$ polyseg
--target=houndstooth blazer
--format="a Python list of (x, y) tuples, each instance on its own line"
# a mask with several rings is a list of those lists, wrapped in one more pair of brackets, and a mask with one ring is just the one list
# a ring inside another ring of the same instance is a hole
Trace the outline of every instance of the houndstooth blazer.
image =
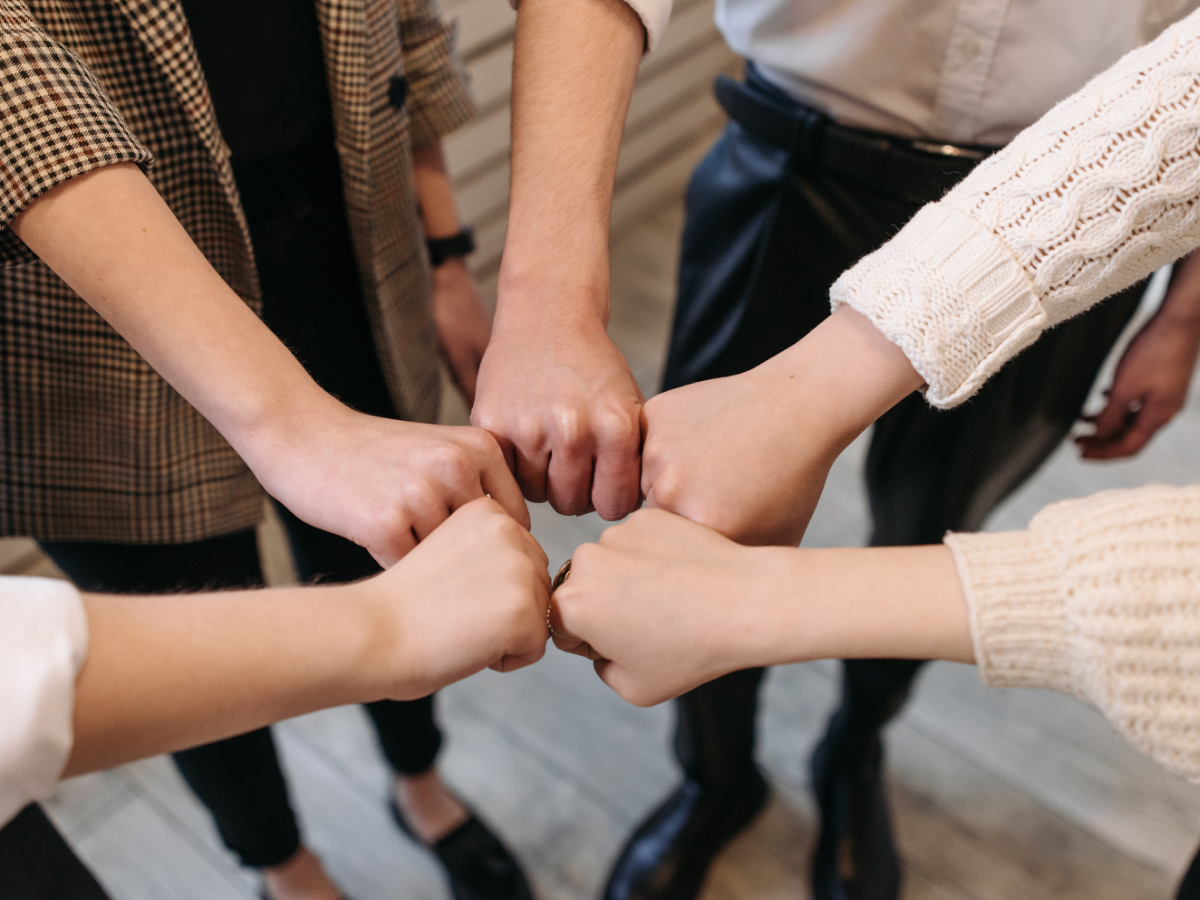
[[(251, 527), (260, 520), (263, 494), (253, 476), (217, 431), (160, 378), (139, 355), (17, 239), (7, 225), (29, 202), (56, 184), (92, 169), (120, 162), (139, 163), (207, 258), (237, 293), (256, 307), (258, 288), (249, 238), (223, 140), (179, 0), (0, 0), (0, 497), (0, 533), (44, 539), (145, 543), (187, 542)], [(448, 31), (431, 0), (316, 0), (350, 225), (380, 359), (396, 406), (408, 420), (432, 421), (438, 406), (436, 338), (429, 307), (429, 274), (412, 181), (411, 151), (460, 125), (474, 112)]]

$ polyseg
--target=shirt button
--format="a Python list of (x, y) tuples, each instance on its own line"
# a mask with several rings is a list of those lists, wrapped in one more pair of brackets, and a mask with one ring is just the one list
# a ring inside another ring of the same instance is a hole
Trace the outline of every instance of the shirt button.
[(391, 78), (389, 86), (389, 92), (388, 96), (390, 105), (398, 109), (403, 108), (408, 92), (409, 84), (406, 78), (400, 74)]
[(967, 60), (971, 60), (978, 56), (981, 50), (980, 44), (972, 39), (967, 39), (962, 43), (960, 48), (963, 58)]

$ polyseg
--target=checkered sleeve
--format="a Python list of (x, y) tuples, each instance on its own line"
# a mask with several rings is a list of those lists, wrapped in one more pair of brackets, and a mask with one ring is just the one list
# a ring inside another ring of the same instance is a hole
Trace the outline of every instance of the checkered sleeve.
[(436, 0), (398, 0), (405, 70), (409, 86), (408, 100), (413, 148), (420, 148), (457, 129), (474, 115), (475, 107), (467, 88), (467, 77), (454, 45), (454, 27), (443, 22)]
[(22, 0), (0, 0), (0, 266), (32, 261), (32, 254), (7, 226), (10, 221), (41, 194), (68, 179), (99, 167), (132, 161), (147, 169), (151, 163), (151, 153), (136, 139), (92, 72), (75, 53), (48, 37)]

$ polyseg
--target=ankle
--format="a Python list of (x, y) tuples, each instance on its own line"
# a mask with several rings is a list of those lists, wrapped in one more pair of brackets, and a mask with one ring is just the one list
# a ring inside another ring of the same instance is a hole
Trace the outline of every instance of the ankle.
[(279, 865), (262, 869), (264, 893), (271, 900), (341, 900), (341, 894), (324, 869), (318, 857), (302, 845), (292, 857)]
[(447, 788), (436, 768), (432, 767), (425, 772), (412, 776), (402, 775), (395, 779), (393, 790), (396, 802), (412, 830), (425, 844), (433, 844), (470, 819), (470, 812)]

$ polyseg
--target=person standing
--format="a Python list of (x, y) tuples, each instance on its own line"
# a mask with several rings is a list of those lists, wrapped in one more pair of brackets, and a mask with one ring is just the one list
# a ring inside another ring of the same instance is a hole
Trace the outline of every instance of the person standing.
[[(688, 190), (676, 309), (663, 390), (748, 371), (796, 343), (829, 315), (829, 287), (845, 269), (884, 243), (926, 203), (937, 200), (983, 160), (1053, 105), (1196, 5), (1183, 3), (1168, 17), (1154, 3), (990, 2), (911, 5), (890, 0), (717, 0), (716, 21), (731, 47), (748, 59), (744, 83), (720, 76), (714, 90), (731, 121), (694, 173)], [(991, 511), (1053, 452), (1076, 423), (1100, 366), (1139, 304), (1145, 281), (1058, 327), (1000, 371), (968, 405), (949, 411), (934, 410), (916, 393), (877, 422), (865, 465), (874, 546), (937, 543), (948, 530), (975, 531)], [(692, 900), (716, 854), (764, 805), (768, 788), (754, 760), (757, 695), (765, 669), (728, 674), (679, 698), (675, 748), (685, 779), (635, 830), (613, 865), (604, 900)], [(841, 699), (810, 762), (821, 827), (811, 870), (817, 900), (891, 900), (900, 894), (901, 864), (894, 844), (884, 783), (883, 726), (902, 708), (922, 663), (908, 660), (853, 660), (843, 663)], [(1152, 323), (1132, 348), (1088, 455), (1133, 453), (1180, 407), (1197, 357), (1196, 325), (1177, 327), (1200, 311), (1196, 287), (1176, 282), (1164, 304), (1175, 324)], [(1128, 389), (1148, 369), (1158, 373), (1150, 395)], [(736, 536), (753, 543), (779, 540), (764, 532)]]
[[(44, 138), (7, 213), (81, 166), (154, 160), (153, 183), (216, 269), (298, 355), (316, 382), (358, 412), (415, 422), (431, 422), (438, 407), (438, 343), (468, 392), (490, 327), (460, 257), (471, 247), (455, 216), (438, 140), (473, 113), (448, 31), (431, 2), (275, 0), (234, 3), (5, 1), (5, 67), (33, 75), (16, 88), (50, 119), (102, 120), (106, 127), (33, 131)], [(262, 580), (254, 529), (262, 513), (262, 489), (231, 447), (69, 288), (6, 233), (0, 333), (23, 352), (6, 355), (3, 531), (33, 536), (78, 586), (90, 591), (145, 592), (258, 585)], [(529, 890), (519, 866), (497, 838), (441, 782), (434, 763), (441, 739), (428, 699), (369, 705), (384, 752), (397, 776), (388, 798), (398, 825), (436, 853), (459, 897), (527, 897)], [(264, 871), (266, 895), (277, 898), (338, 896), (316, 858), (303, 847), (269, 732), (263, 730), (177, 756), (182, 774), (214, 813), (221, 836), (244, 863)], [(306, 520), (280, 508), (304, 580), (352, 581), (373, 573), (427, 535), (450, 512), (424, 494), (408, 509), (411, 519), (390, 544), (343, 527), (368, 549), (316, 527), (332, 518), (316, 490), (307, 498), (272, 492)], [(63, 101), (63, 83), (78, 106)]]

